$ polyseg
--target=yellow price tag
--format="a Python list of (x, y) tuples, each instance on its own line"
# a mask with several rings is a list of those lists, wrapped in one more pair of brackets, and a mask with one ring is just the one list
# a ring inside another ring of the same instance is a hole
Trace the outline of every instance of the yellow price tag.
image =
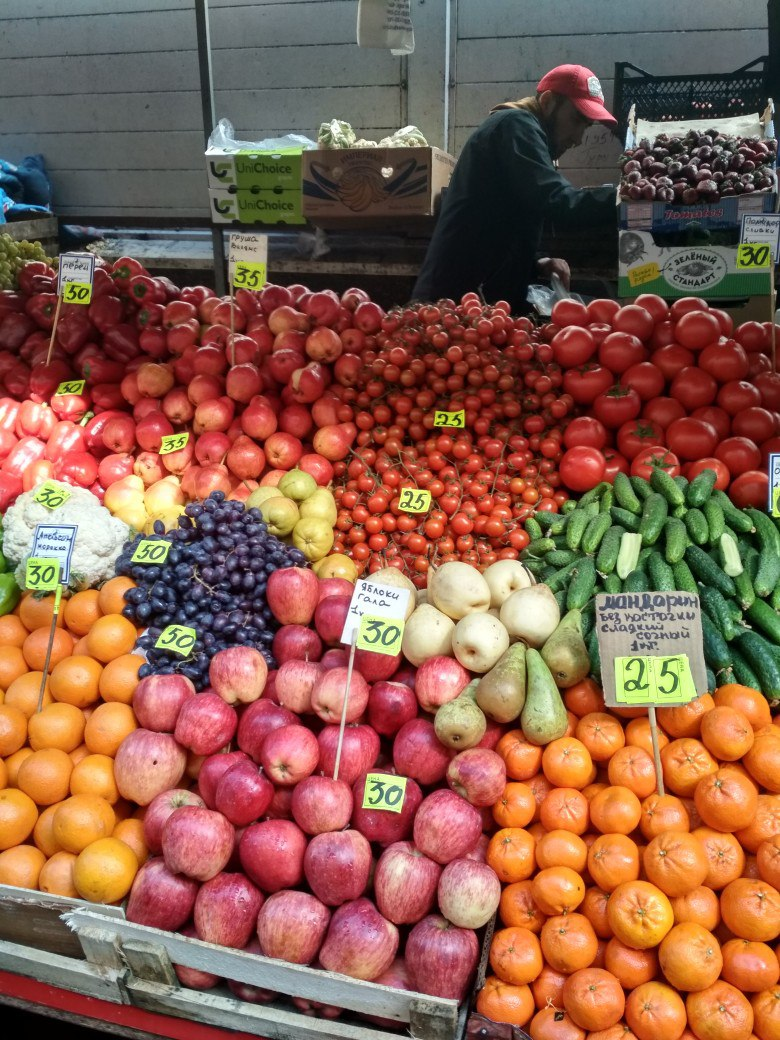
[(366, 615), (361, 615), (356, 644), (356, 648), (389, 655), (395, 655), (400, 653), (404, 627), (404, 621), (382, 617), (373, 617)]
[(401, 490), (399, 497), (399, 502), (398, 507), (401, 511), (409, 513), (423, 513), (429, 511), (431, 504), (432, 496), (430, 491), (423, 489), (407, 488)]
[(158, 454), (163, 455), (183, 449), (189, 441), (189, 432), (176, 433), (178, 434), (164, 435), (161, 439), (161, 446)]
[(146, 564), (160, 564), (166, 560), (171, 547), (171, 543), (164, 540), (158, 540), (144, 539), (137, 546), (131, 558), (131, 562)]
[(687, 703), (696, 698), (697, 694), (687, 655), (615, 657), (616, 700), (621, 704), (666, 706)]
[(465, 427), (465, 410), (453, 411), (441, 411), (437, 410), (434, 414), (434, 427), (448, 427), (462, 429)]
[(740, 243), (737, 248), (737, 256), (736, 265), (737, 269), (741, 269), (770, 268), (772, 261), (772, 251), (770, 246), (766, 243)]
[(407, 778), (390, 774), (368, 773), (366, 777), (362, 807), (366, 809), (372, 809), (383, 810), (398, 813), (402, 812), (407, 784)]
[(657, 263), (652, 262), (634, 268), (628, 271), (627, 277), (630, 286), (635, 287), (655, 280), (660, 277), (660, 269)]
[(25, 578), (25, 584), (28, 589), (36, 591), (54, 591), (59, 587), (60, 565), (58, 560), (31, 557), (27, 559)]
[(772, 492), (772, 506), (770, 514), (773, 518), (780, 518), (780, 487), (775, 487)]
[(260, 288), (266, 283), (267, 269), (267, 264), (262, 262), (238, 261), (235, 265), (232, 283), (235, 287), (255, 290)]
[(155, 647), (186, 657), (190, 656), (197, 638), (197, 633), (195, 629), (190, 627), (174, 624), (166, 627), (156, 642)]
[(72, 380), (62, 382), (59, 384), (55, 392), (54, 396), (60, 396), (83, 393), (85, 386), (85, 380)]
[(51, 510), (56, 509), (65, 503), (71, 496), (71, 492), (65, 488), (58, 485), (50, 481), (46, 481), (40, 487), (33, 496), (33, 500)]
[(62, 297), (63, 302), (68, 303), (86, 305), (91, 302), (92, 292), (92, 284), (84, 282), (70, 281), (63, 286)]

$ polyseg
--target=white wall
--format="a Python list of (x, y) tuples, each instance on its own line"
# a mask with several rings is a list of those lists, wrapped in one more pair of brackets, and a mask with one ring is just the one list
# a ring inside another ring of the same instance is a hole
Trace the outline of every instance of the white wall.
[[(355, 45), (356, 0), (210, 0), (213, 81), (217, 114), (231, 119), (239, 135), (254, 140), (294, 132), (315, 138), (320, 121), (344, 118), (367, 137), (380, 137), (410, 122), (419, 126), (430, 141), (458, 153), (466, 137), (495, 103), (531, 93), (541, 74), (557, 63), (572, 61), (589, 65), (600, 76), (609, 103), (615, 61), (629, 61), (654, 74), (732, 71), (767, 52), (766, 0), (712, 0), (695, 6), (675, 0), (440, 0), (411, 0), (417, 50), (407, 60)], [(0, 0), (0, 157), (13, 162), (32, 152), (43, 152), (54, 186), (56, 211), (63, 217), (95, 220), (208, 219), (194, 5), (191, 0)], [(566, 167), (577, 184), (614, 180), (618, 144), (609, 134), (595, 129), (588, 144), (566, 156)], [(450, 91), (445, 92), (446, 6), (450, 5)]]

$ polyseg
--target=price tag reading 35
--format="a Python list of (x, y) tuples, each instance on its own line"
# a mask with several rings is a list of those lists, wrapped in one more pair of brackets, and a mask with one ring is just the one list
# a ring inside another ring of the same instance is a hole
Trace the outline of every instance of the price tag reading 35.
[(156, 642), (155, 647), (186, 657), (190, 656), (197, 638), (197, 631), (190, 627), (174, 624), (165, 628)]
[(164, 540), (158, 540), (144, 539), (137, 546), (131, 558), (131, 562), (151, 565), (160, 564), (166, 560), (171, 547), (171, 543)]
[(59, 585), (60, 569), (60, 564), (58, 560), (31, 557), (27, 559), (25, 578), (25, 585), (27, 589), (38, 591), (55, 591)]
[(189, 440), (189, 432), (184, 432), (168, 435), (164, 435), (161, 439), (161, 446), (158, 453), (162, 455), (168, 454), (182, 449), (186, 446)]
[(241, 261), (236, 263), (232, 282), (233, 286), (238, 288), (259, 289), (265, 285), (267, 273), (267, 265), (264, 263), (258, 263)]
[(382, 810), (398, 813), (402, 812), (404, 803), (407, 778), (390, 774), (368, 773), (365, 782), (362, 808)]
[(440, 411), (436, 410), (434, 414), (434, 419), (433, 426), (439, 428), (443, 427), (463, 429), (465, 426), (465, 410), (453, 411)]
[(55, 510), (66, 502), (72, 496), (70, 491), (50, 481), (46, 481), (40, 487), (33, 496), (33, 500), (38, 503), (43, 505), (50, 510)]
[(64, 303), (69, 303), (86, 305), (91, 302), (95, 262), (95, 258), (93, 254), (65, 253), (60, 255), (58, 269), (58, 285), (57, 290)]
[(687, 655), (638, 657), (615, 657), (616, 698), (620, 704), (666, 706), (687, 703), (696, 698), (697, 694)]
[(363, 649), (387, 655), (396, 655), (400, 652), (405, 621), (386, 618), (363, 615), (360, 620), (356, 645), (357, 649)]
[(401, 490), (399, 497), (399, 502), (398, 507), (401, 511), (409, 513), (423, 513), (429, 511), (431, 504), (432, 496), (430, 491), (423, 489), (407, 488)]
[(260, 289), (265, 285), (267, 276), (267, 235), (259, 234), (230, 234), (228, 254), (228, 265), (230, 284), (237, 288)]

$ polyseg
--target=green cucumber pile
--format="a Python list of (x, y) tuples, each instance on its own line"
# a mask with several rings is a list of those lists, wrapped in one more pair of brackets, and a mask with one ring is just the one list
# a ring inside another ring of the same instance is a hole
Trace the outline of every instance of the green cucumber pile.
[(561, 514), (537, 513), (525, 521), (531, 541), (520, 557), (533, 576), (552, 590), (562, 610), (580, 609), (594, 677), (600, 679), (598, 647), (594, 625), (594, 594), (688, 591), (700, 597), (704, 651), (710, 691), (732, 681), (760, 690), (770, 702), (780, 698), (780, 526), (765, 513), (753, 508), (737, 509), (724, 492), (714, 489), (715, 471), (704, 470), (692, 481), (670, 475), (658, 467), (649, 480), (618, 473), (613, 484), (599, 484)]

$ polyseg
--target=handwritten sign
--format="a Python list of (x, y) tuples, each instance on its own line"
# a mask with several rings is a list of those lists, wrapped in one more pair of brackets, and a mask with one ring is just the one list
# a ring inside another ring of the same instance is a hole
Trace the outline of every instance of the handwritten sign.
[(401, 511), (409, 513), (422, 513), (427, 512), (430, 508), (432, 496), (430, 491), (424, 489), (408, 488), (408, 487), (401, 490), (399, 497), (399, 502), (398, 507)]
[(663, 657), (615, 657), (615, 674), (616, 699), (619, 704), (634, 706), (650, 705), (665, 706), (684, 704), (696, 698), (696, 690), (687, 656), (683, 654)]
[(64, 584), (69, 583), (71, 562), (78, 525), (37, 524), (35, 528), (31, 554), (32, 558), (59, 561), (61, 572), (60, 580)]
[(190, 436), (189, 432), (184, 432), (161, 436), (161, 446), (158, 454), (163, 455), (183, 449), (187, 444)]
[(443, 411), (437, 410), (434, 414), (434, 427), (441, 428), (456, 428), (461, 429), (465, 427), (465, 410), (453, 411)]
[(228, 264), (230, 284), (238, 288), (260, 289), (265, 284), (267, 276), (267, 262), (268, 236), (263, 234), (231, 234), (228, 253)]
[(65, 303), (87, 304), (91, 301), (95, 262), (95, 255), (86, 253), (64, 253), (59, 256), (57, 291)]
[(765, 243), (770, 247), (773, 259), (776, 264), (780, 258), (780, 214), (763, 214), (744, 214), (742, 218), (740, 236), (740, 244), (753, 243)]
[(144, 564), (155, 565), (162, 563), (166, 560), (171, 547), (171, 543), (164, 540), (143, 539), (136, 548), (131, 558), (131, 562)]
[(410, 597), (410, 590), (396, 586), (378, 584), (365, 579), (356, 583), (341, 636), (341, 643), (350, 644), (359, 631), (361, 619), (364, 615), (385, 620), (404, 621)]
[(602, 666), (602, 675), (605, 703), (612, 708), (622, 703), (617, 696), (615, 658), (663, 658), (685, 656), (688, 661), (695, 695), (707, 691), (706, 667), (703, 654), (700, 605), (698, 596), (681, 591), (636, 593), (598, 594), (595, 598), (596, 630)]
[(769, 497), (767, 510), (773, 518), (780, 518), (780, 453), (770, 453), (768, 460), (769, 484)]
[(630, 287), (635, 287), (655, 280), (660, 277), (660, 269), (657, 263), (652, 262), (630, 269), (627, 274)]
[(362, 808), (369, 809), (383, 810), (398, 813), (402, 813), (407, 783), (407, 778), (391, 774), (373, 773), (368, 773), (365, 781)]
[(25, 585), (27, 589), (38, 591), (55, 591), (59, 584), (60, 564), (58, 560), (29, 557), (27, 561), (25, 575)]
[(175, 624), (166, 627), (161, 634), (155, 644), (156, 648), (163, 649), (183, 657), (189, 657), (197, 639), (196, 629), (186, 626)]
[(357, 649), (363, 649), (383, 654), (394, 656), (400, 653), (404, 627), (404, 622), (385, 618), (363, 615), (360, 620), (356, 645)]
[(33, 496), (33, 500), (38, 503), (43, 505), (50, 510), (55, 510), (65, 503), (71, 496), (71, 492), (64, 487), (57, 484), (51, 481), (46, 481), (41, 485)]

